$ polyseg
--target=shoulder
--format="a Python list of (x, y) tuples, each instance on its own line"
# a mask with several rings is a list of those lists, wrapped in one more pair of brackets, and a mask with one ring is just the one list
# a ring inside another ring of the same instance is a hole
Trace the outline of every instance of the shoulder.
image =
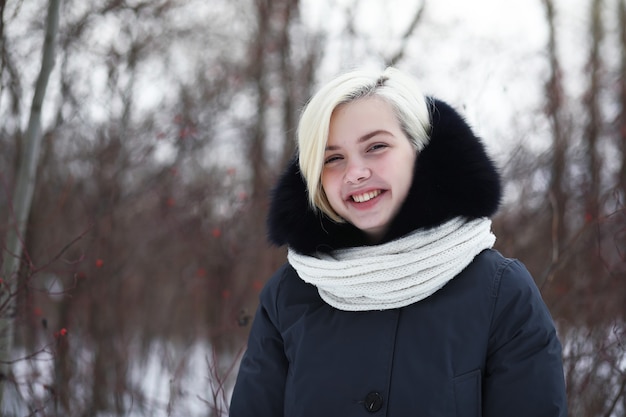
[(494, 249), (486, 249), (479, 253), (470, 264), (467, 269), (471, 271), (478, 270), (482, 272), (491, 272), (495, 275), (502, 272), (505, 269), (511, 264), (517, 262), (517, 260), (505, 257), (501, 253)]
[(498, 298), (518, 298), (533, 299), (543, 302), (542, 297), (534, 279), (523, 263), (517, 259), (505, 257), (495, 250), (491, 250), (489, 254), (485, 254), (485, 260), (483, 264), (490, 265), (493, 271), (492, 290), (491, 296), (495, 299)]
[(324, 304), (316, 288), (312, 285), (305, 282), (300, 278), (295, 270), (289, 263), (285, 263), (276, 271), (268, 281), (262, 290), (260, 296), (260, 304), (268, 313), (272, 317), (278, 322), (279, 318), (285, 318), (285, 312), (292, 314), (297, 314), (297, 311), (308, 308), (313, 304)]
[(531, 275), (523, 263), (516, 259), (506, 257), (496, 250), (492, 249), (487, 249), (478, 254), (462, 274), (467, 275), (474, 276), (482, 281), (490, 287), (492, 297), (497, 298), (503, 289), (516, 289), (539, 293), (537, 287)]
[(476, 256), (471, 263), (448, 284), (445, 286), (455, 288), (455, 293), (466, 293), (467, 295), (479, 293), (485, 303), (492, 297), (497, 295), (497, 288), (504, 272), (513, 264), (518, 261), (505, 257), (497, 251), (493, 249), (485, 249)]
[(295, 270), (287, 263), (285, 263), (277, 269), (267, 282), (261, 291), (260, 296), (261, 300), (270, 299), (275, 299), (280, 291), (283, 284), (285, 280), (292, 279), (291, 275), (295, 274)]
[(524, 304), (537, 305), (544, 304), (541, 295), (530, 273), (519, 260), (506, 257), (494, 249), (487, 249), (478, 254), (470, 264), (456, 277), (441, 290), (449, 297), (453, 297), (455, 303), (464, 301), (470, 304), (480, 305), (484, 313), (492, 317), (502, 314), (507, 305), (518, 304), (520, 308), (516, 308), (508, 312), (514, 314), (520, 313)]
[(295, 269), (287, 262), (280, 266), (267, 282), (261, 292), (261, 300), (277, 300), (283, 297), (285, 293), (290, 294), (309, 291), (314, 287), (300, 279)]

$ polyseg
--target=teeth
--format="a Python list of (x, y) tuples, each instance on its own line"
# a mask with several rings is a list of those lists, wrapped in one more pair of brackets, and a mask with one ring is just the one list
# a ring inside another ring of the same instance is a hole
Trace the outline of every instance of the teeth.
[(352, 197), (353, 201), (360, 203), (362, 203), (370, 200), (381, 194), (381, 190), (375, 190), (377, 191), (373, 191), (359, 195), (353, 195)]

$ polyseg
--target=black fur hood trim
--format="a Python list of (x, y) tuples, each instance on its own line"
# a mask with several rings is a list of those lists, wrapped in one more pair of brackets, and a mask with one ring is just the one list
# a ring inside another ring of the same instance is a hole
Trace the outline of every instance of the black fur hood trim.
[[(497, 211), (501, 197), (501, 186), (499, 173), (494, 163), (486, 153), (484, 145), (461, 116), (450, 105), (435, 99), (430, 99), (431, 135), (429, 143), (418, 155), (414, 169), (413, 183), (406, 200), (391, 225), (381, 243), (393, 240), (421, 228), (433, 228), (459, 215), (469, 220), (481, 217), (490, 217)], [(297, 158), (293, 158), (272, 192), (267, 224), (269, 241), (278, 246), (286, 245), (303, 254), (311, 254), (315, 252), (327, 252), (342, 248), (368, 245), (365, 234), (349, 223), (336, 223), (318, 210), (317, 214), (310, 208), (305, 183), (300, 173)]]

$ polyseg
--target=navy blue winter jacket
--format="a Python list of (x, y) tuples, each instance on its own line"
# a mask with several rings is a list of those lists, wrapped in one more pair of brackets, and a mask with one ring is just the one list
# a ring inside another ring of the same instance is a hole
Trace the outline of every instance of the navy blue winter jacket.
[(262, 292), (260, 306), (253, 323), (247, 351), (242, 361), (231, 404), (231, 417), (275, 416), (296, 417), (421, 416), (444, 417), (549, 417), (566, 416), (566, 404), (560, 346), (551, 317), (530, 275), (519, 262), (505, 258), (493, 250), (485, 250), (463, 272), (436, 293), (424, 300), (401, 309), (361, 312), (340, 311), (326, 304), (320, 297), (316, 288), (299, 279), (295, 271), (288, 264), (279, 269)]

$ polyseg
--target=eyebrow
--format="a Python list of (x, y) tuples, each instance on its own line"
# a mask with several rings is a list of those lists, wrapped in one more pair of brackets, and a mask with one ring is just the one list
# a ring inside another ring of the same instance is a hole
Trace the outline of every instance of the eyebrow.
[[(366, 134), (357, 139), (357, 143), (361, 143), (365, 142), (375, 136), (376, 136), (380, 134), (385, 134), (390, 136), (394, 135), (390, 132), (386, 130), (382, 129), (378, 129), (378, 130), (373, 131)], [(335, 146), (326, 146), (325, 151), (331, 151), (339, 149), (341, 147)]]

